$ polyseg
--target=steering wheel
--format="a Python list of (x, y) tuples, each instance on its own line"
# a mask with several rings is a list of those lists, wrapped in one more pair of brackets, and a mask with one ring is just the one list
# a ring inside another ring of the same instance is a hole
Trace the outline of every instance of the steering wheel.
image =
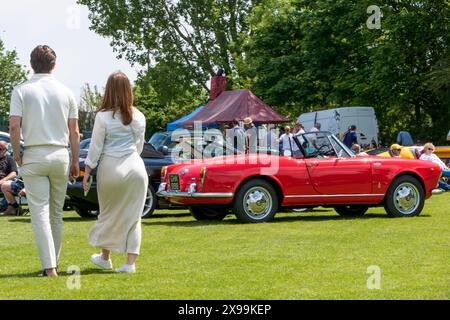
[(334, 149), (328, 145), (321, 145), (317, 150), (317, 154), (319, 154), (323, 156), (334, 156), (336, 155)]

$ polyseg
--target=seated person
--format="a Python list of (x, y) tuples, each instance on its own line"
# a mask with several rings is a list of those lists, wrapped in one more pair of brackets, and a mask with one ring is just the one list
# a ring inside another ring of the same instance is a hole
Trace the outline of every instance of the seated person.
[[(12, 157), (7, 154), (8, 144), (4, 141), (0, 141), (0, 189), (3, 189), (5, 187), (10, 185), (13, 180), (17, 177), (17, 166), (15, 162)], [(3, 215), (12, 215), (13, 211), (15, 216), (18, 210), (17, 207), (13, 206), (14, 203), (8, 202), (8, 208), (3, 213)], [(14, 202), (15, 204), (15, 199)]]
[(367, 156), (369, 155), (365, 152), (363, 152), (362, 153), (361, 148), (359, 144), (353, 144), (351, 148), (351, 149), (355, 154), (357, 156)]
[(24, 197), (26, 193), (23, 182), (20, 180), (13, 181), (7, 181), (1, 185), (1, 189), (8, 203), (8, 207), (4, 212), (0, 213), (0, 215), (7, 216), (11, 216), (22, 215), (23, 211), (17, 202), (15, 197), (18, 196)]
[(392, 144), (389, 151), (392, 157), (400, 157), (401, 151), (401, 147), (403, 147), (398, 144)]
[[(438, 164), (441, 169), (442, 173), (442, 176), (450, 178), (450, 170), (439, 157), (434, 154), (435, 148), (435, 146), (431, 143), (427, 143), (424, 145), (424, 149), (425, 153), (424, 153), (420, 156), (420, 160), (424, 160), (431, 161)], [(450, 185), (441, 180), (439, 180), (439, 187), (442, 189), (446, 191), (450, 190)]]

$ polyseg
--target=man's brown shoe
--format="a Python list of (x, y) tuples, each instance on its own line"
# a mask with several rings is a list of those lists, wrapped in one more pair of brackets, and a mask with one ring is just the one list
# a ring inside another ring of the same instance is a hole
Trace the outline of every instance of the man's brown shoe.
[(22, 213), (22, 208), (20, 206), (16, 207), (15, 207), (12, 205), (8, 205), (8, 207), (4, 212), (0, 213), (0, 215), (5, 216), (14, 216), (21, 215)]

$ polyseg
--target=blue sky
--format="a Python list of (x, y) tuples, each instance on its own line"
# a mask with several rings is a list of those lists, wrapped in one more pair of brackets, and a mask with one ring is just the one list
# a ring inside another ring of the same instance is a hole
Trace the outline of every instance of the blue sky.
[(137, 71), (125, 60), (118, 60), (109, 43), (109, 39), (103, 38), (89, 30), (88, 10), (84, 7), (76, 4), (76, 0), (24, 0), (6, 1), (2, 0), (0, 6), (0, 38), (4, 43), (7, 50), (16, 50), (19, 57), (19, 63), (26, 66), (32, 75), (29, 63), (29, 54), (34, 47), (39, 44), (47, 44), (53, 48), (57, 55), (57, 64), (54, 74), (56, 78), (72, 89), (78, 100), (81, 92), (81, 87), (86, 83), (98, 86), (102, 90), (110, 73), (120, 70), (126, 73), (133, 82), (136, 78)]

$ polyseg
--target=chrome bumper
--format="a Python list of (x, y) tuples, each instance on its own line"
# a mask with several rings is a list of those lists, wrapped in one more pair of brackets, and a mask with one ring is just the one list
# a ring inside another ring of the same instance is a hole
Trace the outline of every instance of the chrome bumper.
[(174, 192), (160, 191), (156, 194), (160, 197), (165, 197), (169, 198), (173, 197), (182, 198), (231, 198), (233, 197), (233, 193), (201, 193), (197, 192), (193, 193), (183, 192)]
[(161, 197), (172, 198), (170, 197), (185, 198), (231, 198), (233, 197), (233, 193), (211, 193), (189, 192), (181, 192), (173, 191), (169, 192), (165, 191), (166, 183), (161, 183), (161, 184), (157, 193), (157, 196)]

